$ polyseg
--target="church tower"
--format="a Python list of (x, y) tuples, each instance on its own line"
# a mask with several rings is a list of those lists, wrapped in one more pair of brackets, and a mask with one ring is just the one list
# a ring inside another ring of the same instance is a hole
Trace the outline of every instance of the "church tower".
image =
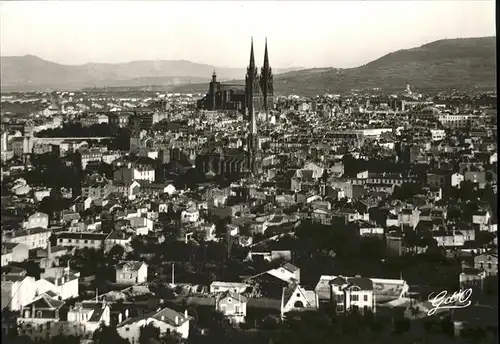
[(216, 77), (216, 73), (215, 70), (213, 71), (212, 80), (210, 84), (209, 91), (211, 95), (212, 99), (211, 101), (212, 103), (212, 110), (216, 111), (216, 94), (218, 91), (218, 85)]
[(253, 173), (255, 169), (255, 156), (258, 151), (258, 140), (257, 136), (258, 132), (257, 127), (257, 112), (261, 110), (262, 106), (262, 95), (259, 78), (258, 71), (255, 64), (253, 44), (253, 37), (251, 43), (250, 59), (245, 80), (245, 89), (248, 119), (250, 123), (250, 131), (248, 137), (248, 145), (247, 143), (249, 157), (248, 164)]
[(267, 39), (266, 37), (265, 46), (264, 61), (262, 69), (261, 68), (260, 85), (263, 96), (263, 109), (266, 114), (266, 123), (269, 119), (269, 110), (273, 108), (274, 104), (273, 91), (273, 77), (272, 70), (269, 63), (268, 50), (267, 43)]

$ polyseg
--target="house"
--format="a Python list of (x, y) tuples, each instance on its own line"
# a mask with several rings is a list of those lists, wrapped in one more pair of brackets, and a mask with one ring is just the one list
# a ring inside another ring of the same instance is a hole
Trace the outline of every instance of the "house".
[(83, 212), (88, 209), (89, 209), (92, 203), (92, 199), (91, 197), (87, 197), (79, 196), (73, 201), (73, 205), (69, 208), (73, 211), (76, 212)]
[(364, 222), (363, 222), (359, 224), (359, 234), (361, 237), (370, 236), (374, 236), (383, 237), (384, 233), (384, 229), (381, 227)]
[(490, 223), (491, 216), (490, 212), (486, 210), (487, 211), (478, 211), (474, 213), (473, 214), (472, 219), (472, 223), (475, 224), (479, 225), (480, 229), (485, 230), (484, 228)]
[(464, 175), (461, 174), (457, 172), (451, 175), (451, 186), (453, 187), (457, 187), (459, 188), (461, 183), (464, 181)]
[(123, 262), (117, 265), (116, 270), (116, 282), (120, 284), (138, 284), (143, 283), (147, 281), (148, 270), (148, 266), (145, 262), (137, 261), (129, 261), (127, 262)]
[(51, 235), (52, 231), (51, 229), (40, 227), (34, 228), (17, 230), (13, 232), (5, 234), (3, 238), (4, 242), (15, 243), (21, 243), (27, 246), (30, 250), (38, 248), (46, 248), (48, 239)]
[(331, 300), (336, 308), (336, 312), (343, 313), (353, 309), (358, 309), (362, 314), (369, 310), (375, 313), (375, 303), (373, 283), (369, 278), (359, 277), (347, 278), (339, 276), (330, 281), (329, 284), (331, 288)]
[(46, 339), (47, 337), (47, 332), (43, 330), (50, 330), (54, 323), (58, 323), (61, 319), (62, 308), (66, 302), (54, 299), (46, 294), (40, 294), (35, 300), (24, 306), (21, 310), (21, 316), (17, 320), (19, 335), (23, 336), (24, 335), (30, 337), (35, 340)]
[(12, 268), (10, 272), (6, 273), (2, 272), (1, 291), (1, 309), (7, 308), (12, 311), (17, 311), (32, 302), (35, 297), (36, 289), (36, 283), (35, 278), (26, 275), (26, 271), (18, 268)]
[(319, 302), (318, 297), (315, 291), (308, 291), (303, 288), (298, 284), (294, 283), (288, 287), (283, 288), (282, 294), (281, 305), (281, 315), (282, 319), (284, 318), (286, 313), (292, 311), (313, 311), (319, 309)]
[[(83, 339), (91, 339), (93, 334), (103, 323), (109, 326), (110, 320), (110, 306), (104, 302), (90, 302), (76, 303), (74, 307), (70, 307), (66, 316), (66, 320), (62, 320), (63, 307), (58, 308), (60, 301), (54, 299), (46, 294), (42, 294), (31, 307), (26, 307), (22, 318), (18, 318), (18, 323), (24, 334), (35, 340), (40, 339), (47, 340), (61, 333), (80, 336)], [(30, 317), (34, 314), (34, 319)]]
[(51, 292), (55, 294), (59, 300), (65, 300), (78, 297), (79, 295), (79, 284), (80, 272), (73, 271), (66, 267), (51, 267), (53, 268), (48, 268), (41, 274), (40, 279), (36, 281), (36, 290), (39, 295), (43, 293)]
[(9, 264), (11, 262), (23, 262), (29, 258), (29, 247), (26, 245), (18, 243), (2, 243), (1, 260), (1, 265), (2, 267)]
[(240, 294), (239, 294), (228, 291), (220, 294), (216, 300), (215, 307), (216, 311), (220, 312), (232, 323), (241, 323), (245, 322), (247, 306), (248, 299)]
[(242, 294), (243, 293), (251, 286), (245, 283), (231, 282), (225, 282), (215, 281), (210, 284), (210, 293), (221, 293), (229, 291), (236, 293)]
[(168, 308), (164, 308), (157, 311), (144, 315), (132, 318), (125, 319), (124, 321), (121, 321), (123, 315), (119, 314), (119, 322), (117, 325), (117, 331), (121, 337), (128, 340), (132, 344), (138, 344), (139, 342), (140, 328), (146, 325), (151, 324), (160, 329), (160, 336), (174, 332), (178, 333), (183, 339), (187, 339), (189, 336), (189, 324), (190, 320), (186, 310), (184, 314), (182, 314)]
[(469, 266), (464, 262), (462, 262), (462, 271), (459, 276), (459, 280), (460, 288), (464, 290), (471, 287), (478, 287), (481, 291), (484, 286), (484, 281), (486, 278), (486, 271), (478, 269), (472, 268), (474, 267)]
[(191, 208), (189, 209), (183, 210), (181, 213), (181, 222), (186, 223), (194, 223), (199, 221), (199, 211), (193, 208)]
[(285, 264), (281, 266), (278, 268), (272, 269), (266, 272), (266, 273), (271, 275), (283, 281), (290, 283), (300, 283), (300, 268), (297, 267), (289, 263), (285, 263)]
[(398, 214), (398, 218), (399, 224), (407, 225), (413, 228), (414, 229), (416, 228), (420, 219), (419, 217), (420, 215), (420, 211), (417, 207), (413, 208), (414, 209), (408, 208), (402, 209), (400, 213)]
[(110, 325), (110, 316), (111, 312), (110, 307), (105, 301), (100, 302), (88, 301), (78, 302), (70, 308), (67, 314), (67, 325), (84, 325), (85, 332), (83, 336), (85, 337), (89, 337), (99, 328), (101, 324)]
[(496, 253), (483, 253), (485, 254), (477, 255), (474, 259), (474, 268), (477, 269), (484, 270), (488, 276), (495, 275), (499, 274), (498, 273), (498, 254)]
[(132, 235), (121, 230), (114, 230), (107, 236), (104, 242), (105, 248), (106, 250), (110, 250), (113, 246), (118, 245), (123, 247), (126, 248), (130, 245), (132, 239)]
[(464, 245), (465, 241), (465, 237), (460, 231), (456, 231), (454, 230), (452, 231), (433, 231), (432, 234), (433, 237), (436, 241), (438, 246), (449, 247), (460, 247)]
[(57, 235), (57, 242), (58, 246), (71, 246), (75, 247), (79, 249), (87, 248), (100, 249), (104, 244), (104, 242), (108, 234), (87, 232), (82, 232), (78, 233), (74, 232), (62, 232)]
[(29, 215), (26, 225), (25, 229), (42, 228), (48, 228), (49, 222), (49, 217), (46, 213), (37, 212), (30, 216)]
[(248, 254), (247, 259), (250, 260), (255, 260), (259, 258), (259, 257), (266, 261), (270, 262), (274, 260), (281, 259), (285, 260), (286, 261), (290, 261), (292, 258), (292, 252), (289, 250), (251, 250)]

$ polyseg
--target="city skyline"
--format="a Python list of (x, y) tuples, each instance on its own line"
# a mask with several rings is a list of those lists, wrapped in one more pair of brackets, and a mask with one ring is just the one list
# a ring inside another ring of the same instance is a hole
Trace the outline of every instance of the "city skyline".
[[(222, 67), (240, 67), (242, 61), (247, 61), (250, 37), (253, 37), (256, 56), (263, 56), (265, 36), (269, 43), (269, 52), (275, 68), (301, 67), (305, 68), (322, 67), (350, 68), (365, 64), (393, 51), (412, 48), (441, 39), (489, 36), (495, 36), (495, 2), (489, 1), (374, 2), (286, 2), (192, 2), (69, 2), (0, 2), (0, 51), (2, 56), (34, 55), (57, 63), (73, 65), (88, 63), (118, 63), (142, 60), (185, 60)], [(256, 18), (252, 22), (242, 18)]]

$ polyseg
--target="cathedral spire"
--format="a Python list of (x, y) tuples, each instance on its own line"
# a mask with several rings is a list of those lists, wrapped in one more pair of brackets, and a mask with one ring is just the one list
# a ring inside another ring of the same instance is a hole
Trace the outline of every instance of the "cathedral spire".
[(251, 39), (251, 48), (250, 57), (249, 68), (255, 68), (254, 50), (253, 45), (253, 36)]
[(267, 38), (266, 36), (265, 43), (265, 49), (264, 58), (264, 62), (263, 66), (265, 70), (268, 70), (269, 66), (268, 52), (267, 43)]

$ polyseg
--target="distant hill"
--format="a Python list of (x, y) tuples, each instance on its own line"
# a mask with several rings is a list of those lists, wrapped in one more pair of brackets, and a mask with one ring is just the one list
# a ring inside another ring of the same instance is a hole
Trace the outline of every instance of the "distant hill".
[[(274, 90), (279, 94), (291, 94), (312, 95), (347, 91), (354, 89), (381, 88), (387, 90), (402, 90), (409, 83), (415, 90), (426, 90), (456, 88), (496, 88), (496, 37), (449, 39), (436, 41), (417, 48), (396, 51), (362, 66), (348, 69), (324, 68), (305, 69), (281, 74), (274, 78)], [(207, 88), (206, 84), (201, 85), (184, 85), (173, 88), (177, 92), (205, 92)]]
[[(302, 68), (275, 69), (274, 87), (276, 94), (291, 94), (312, 95), (347, 91), (353, 89), (381, 88), (385, 90), (402, 90), (408, 82), (415, 90), (425, 90), (474, 87), (491, 89), (496, 87), (496, 37), (449, 39), (436, 41), (417, 48), (396, 51), (360, 67), (346, 69), (328, 68), (300, 69)], [(116, 64), (98, 64), (92, 63), (75, 66), (63, 65), (47, 61), (35, 56), (29, 55), (20, 57), (1, 57), (0, 69), (2, 91), (17, 90), (61, 89), (68, 90), (101, 87), (145, 87), (152, 86), (173, 92), (198, 93), (206, 93), (213, 69), (217, 70), (218, 80), (241, 84), (246, 71), (245, 66), (241, 68), (221, 68), (183, 60), (167, 61), (140, 61)]]
[[(69, 90), (92, 87), (130, 87), (154, 85), (169, 88), (174, 85), (194, 83), (207, 83), (211, 78), (212, 73), (215, 68), (219, 80), (226, 80), (240, 78), (245, 75), (246, 68), (222, 68), (204, 64), (199, 64), (184, 60), (152, 61), (137, 61), (126, 63), (111, 64), (91, 63), (80, 65), (63, 65), (48, 61), (32, 55), (1, 57), (0, 65), (1, 69), (1, 86), (4, 91), (9, 90), (26, 91), (31, 90), (54, 89)], [(287, 69), (277, 69), (277, 73), (292, 71), (301, 68), (289, 68)]]

